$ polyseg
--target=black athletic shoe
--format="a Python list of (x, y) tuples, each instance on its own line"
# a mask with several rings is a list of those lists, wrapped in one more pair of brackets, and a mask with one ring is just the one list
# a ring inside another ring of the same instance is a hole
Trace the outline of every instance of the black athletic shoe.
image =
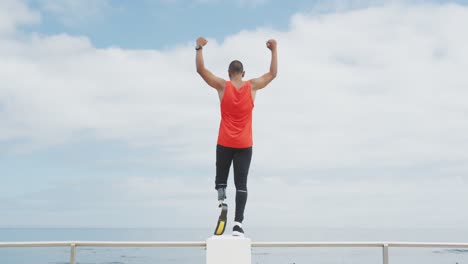
[(242, 229), (243, 228), (237, 225), (236, 224), (233, 228), (233, 231), (232, 235), (234, 236), (238, 236), (243, 237), (244, 235), (244, 230)]

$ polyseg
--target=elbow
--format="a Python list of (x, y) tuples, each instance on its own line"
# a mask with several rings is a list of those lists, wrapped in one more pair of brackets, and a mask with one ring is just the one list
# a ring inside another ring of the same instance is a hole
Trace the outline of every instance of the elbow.
[(206, 70), (204, 66), (205, 65), (199, 65), (197, 63), (196, 67), (196, 70), (198, 74), (202, 75)]
[(271, 74), (271, 78), (274, 79), (276, 78), (277, 74), (277, 72), (276, 71), (269, 73)]

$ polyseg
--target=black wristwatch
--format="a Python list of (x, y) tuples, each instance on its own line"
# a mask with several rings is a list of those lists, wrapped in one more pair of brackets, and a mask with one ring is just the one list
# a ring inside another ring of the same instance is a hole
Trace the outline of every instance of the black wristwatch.
[(195, 48), (197, 50), (201, 50), (203, 47), (202, 46), (197, 44)]

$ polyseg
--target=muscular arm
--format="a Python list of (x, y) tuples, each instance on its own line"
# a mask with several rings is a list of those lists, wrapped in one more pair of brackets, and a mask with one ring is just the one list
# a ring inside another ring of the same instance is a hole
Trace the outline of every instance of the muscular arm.
[(258, 78), (252, 79), (250, 80), (252, 89), (257, 90), (261, 89), (265, 87), (276, 77), (277, 73), (277, 46), (276, 41), (272, 39), (267, 42), (267, 48), (271, 50), (271, 60), (269, 72), (265, 73), (265, 74)]
[[(216, 89), (217, 90), (221, 90), (224, 88), (225, 84), (225, 80), (219, 77), (215, 76), (212, 72), (205, 68), (204, 64), (203, 53), (203, 48), (196, 51), (196, 66), (197, 72), (204, 80), (208, 85)], [(207, 44), (207, 40), (203, 38), (198, 38), (197, 40), (197, 44), (203, 47)]]

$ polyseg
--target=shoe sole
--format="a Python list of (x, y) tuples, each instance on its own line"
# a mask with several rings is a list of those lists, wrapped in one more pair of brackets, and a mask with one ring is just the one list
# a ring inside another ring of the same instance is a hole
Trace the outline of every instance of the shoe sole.
[(237, 231), (233, 231), (232, 236), (244, 237), (244, 233), (242, 233)]

